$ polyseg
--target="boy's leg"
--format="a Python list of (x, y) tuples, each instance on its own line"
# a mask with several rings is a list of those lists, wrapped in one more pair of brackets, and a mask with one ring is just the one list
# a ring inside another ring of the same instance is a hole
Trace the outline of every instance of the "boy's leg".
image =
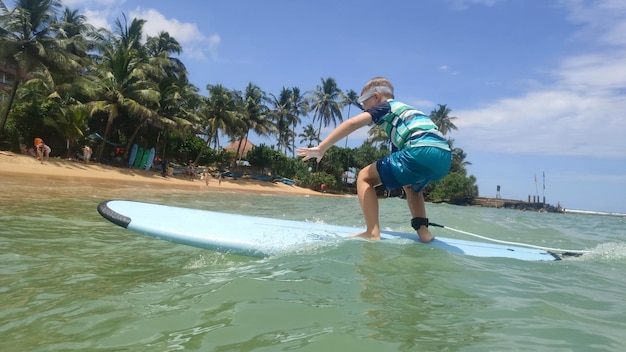
[[(426, 213), (425, 204), (422, 192), (415, 192), (410, 184), (403, 187), (405, 191), (407, 203), (411, 214), (413, 218), (417, 217), (422, 218), (426, 218)], [(434, 237), (426, 225), (422, 225), (417, 232), (419, 236), (421, 241), (426, 243), (431, 241)]]
[(377, 171), (375, 162), (367, 166), (360, 171), (357, 178), (357, 193), (359, 201), (363, 214), (366, 225), (366, 231), (360, 234), (354, 235), (366, 238), (376, 240), (380, 239), (379, 216), (378, 201), (375, 189), (376, 185), (380, 184), (380, 177)]

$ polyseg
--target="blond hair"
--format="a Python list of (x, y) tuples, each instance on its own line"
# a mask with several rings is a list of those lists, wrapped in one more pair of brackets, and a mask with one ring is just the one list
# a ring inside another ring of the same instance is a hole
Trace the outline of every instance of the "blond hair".
[(362, 90), (361, 95), (374, 88), (379, 87), (386, 87), (391, 90), (391, 94), (383, 91), (381, 93), (385, 98), (389, 98), (394, 99), (394, 88), (390, 81), (383, 77), (375, 77), (366, 83)]

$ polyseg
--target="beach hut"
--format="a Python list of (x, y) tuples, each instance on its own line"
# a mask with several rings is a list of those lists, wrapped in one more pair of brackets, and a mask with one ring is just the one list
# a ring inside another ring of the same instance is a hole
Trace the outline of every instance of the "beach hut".
[(230, 152), (234, 152), (236, 154), (236, 158), (239, 159), (246, 158), (247, 153), (255, 147), (255, 145), (250, 142), (247, 138), (243, 138), (243, 139), (236, 141), (229, 145), (223, 148), (226, 150)]

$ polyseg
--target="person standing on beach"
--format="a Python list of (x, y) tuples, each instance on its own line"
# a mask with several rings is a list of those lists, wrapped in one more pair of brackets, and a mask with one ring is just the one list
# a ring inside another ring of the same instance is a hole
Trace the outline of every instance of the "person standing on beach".
[(196, 175), (196, 169), (194, 163), (190, 160), (189, 166), (188, 169), (188, 175), (190, 180), (192, 181), (195, 179)]
[(35, 137), (37, 138), (34, 138), (34, 147), (36, 152), (37, 160), (38, 160), (42, 163), (43, 163), (44, 145), (45, 145), (43, 139), (39, 137)]
[(302, 156), (304, 161), (314, 157), (319, 162), (328, 148), (358, 129), (372, 123), (383, 126), (393, 146), (392, 153), (363, 168), (357, 176), (357, 194), (366, 224), (365, 232), (353, 235), (375, 240), (380, 239), (379, 211), (375, 186), (382, 184), (388, 190), (404, 189), (409, 210), (412, 216), (411, 225), (416, 231), (422, 242), (430, 242), (434, 237), (428, 228), (429, 223), (426, 212), (422, 190), (430, 183), (438, 181), (448, 174), (451, 162), (451, 152), (448, 142), (427, 115), (412, 107), (394, 99), (394, 87), (386, 78), (376, 77), (369, 81), (364, 87), (358, 101), (365, 111), (343, 122), (316, 147), (298, 149), (298, 156)]
[(207, 166), (204, 171), (203, 175), (205, 182), (205, 184), (208, 188), (209, 184), (209, 178), (210, 176), (209, 169)]
[(87, 145), (86, 144), (83, 148), (83, 160), (85, 164), (88, 164), (90, 160), (92, 153), (92, 149)]

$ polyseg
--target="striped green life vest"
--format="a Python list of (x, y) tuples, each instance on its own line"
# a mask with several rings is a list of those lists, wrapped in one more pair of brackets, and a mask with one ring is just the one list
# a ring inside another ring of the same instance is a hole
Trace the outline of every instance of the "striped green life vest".
[(450, 150), (449, 146), (444, 136), (438, 130), (437, 126), (433, 123), (431, 119), (422, 112), (406, 104), (393, 100), (389, 100), (391, 111), (383, 116), (377, 121), (383, 128), (391, 140), (392, 144), (399, 149), (407, 147), (426, 146), (431, 146), (440, 148), (446, 150)]

